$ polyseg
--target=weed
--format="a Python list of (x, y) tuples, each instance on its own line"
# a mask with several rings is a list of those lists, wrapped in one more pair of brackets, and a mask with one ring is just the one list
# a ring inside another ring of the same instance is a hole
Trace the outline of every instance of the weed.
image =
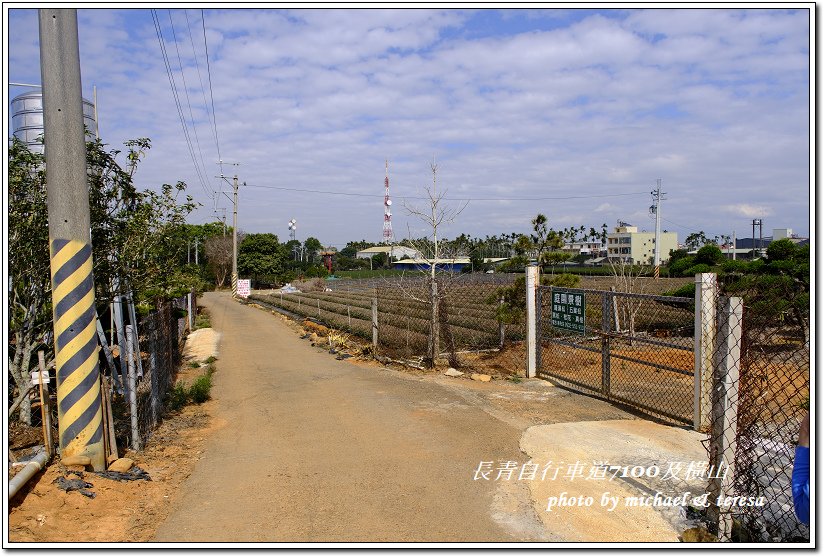
[(196, 361), (192, 361), (188, 364), (190, 368), (198, 368), (200, 367), (200, 363)]
[(508, 376), (507, 379), (508, 380), (512, 382), (517, 384), (522, 382), (522, 378), (516, 374), (513, 373)]
[(211, 376), (212, 374), (209, 370), (206, 373), (198, 377), (193, 383), (188, 392), (190, 398), (194, 403), (199, 404), (204, 402), (210, 399), (210, 392), (212, 384)]
[(217, 359), (217, 358), (213, 356), (209, 356), (205, 361), (206, 364), (211, 364), (218, 360)]
[(176, 411), (184, 407), (189, 401), (189, 393), (188, 393), (184, 383), (180, 381), (170, 390), (168, 397), (168, 406), (171, 411)]
[(194, 329), (211, 328), (210, 318), (209, 314), (203, 310), (199, 313), (198, 313), (195, 319)]

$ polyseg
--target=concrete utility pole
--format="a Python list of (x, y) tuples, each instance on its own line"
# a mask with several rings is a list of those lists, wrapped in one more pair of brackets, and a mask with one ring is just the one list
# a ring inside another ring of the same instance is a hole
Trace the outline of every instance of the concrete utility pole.
[(232, 293), (234, 297), (237, 293), (237, 283), (238, 279), (237, 264), (237, 218), (238, 196), (238, 178), (236, 174), (233, 179), (233, 188), (234, 192), (233, 197), (234, 206), (233, 211), (233, 255), (232, 278)]
[(658, 179), (656, 189), (650, 193), (654, 196), (654, 204), (653, 208), (656, 220), (655, 235), (654, 258), (654, 275), (655, 279), (658, 279), (660, 275), (660, 263), (661, 259), (660, 252), (660, 246), (661, 224), (660, 205), (662, 193), (661, 192), (661, 179)]
[(39, 24), (41, 75), (43, 86), (44, 126), (51, 267), (60, 446), (61, 456), (88, 456), (95, 471), (105, 470), (106, 464), (103, 438), (101, 392), (98, 362), (98, 346), (95, 320), (94, 287), (85, 143), (76, 9), (39, 9)]

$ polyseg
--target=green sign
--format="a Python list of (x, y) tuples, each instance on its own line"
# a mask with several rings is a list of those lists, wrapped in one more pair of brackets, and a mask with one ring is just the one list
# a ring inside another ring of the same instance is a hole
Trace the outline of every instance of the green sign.
[(585, 333), (585, 293), (575, 292), (559, 289), (552, 289), (551, 323), (553, 327), (581, 333)]

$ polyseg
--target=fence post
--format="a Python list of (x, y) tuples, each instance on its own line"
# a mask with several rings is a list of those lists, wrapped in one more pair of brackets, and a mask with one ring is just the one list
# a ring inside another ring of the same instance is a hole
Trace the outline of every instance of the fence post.
[[(503, 350), (505, 343), (505, 324), (503, 321), (499, 321), (499, 350)], [(504, 299), (502, 295), (499, 300), (498, 308), (500, 309), (504, 303)]]
[(737, 421), (739, 397), (739, 373), (741, 352), (743, 304), (741, 298), (732, 297), (724, 299), (722, 308), (718, 316), (718, 348), (715, 353), (716, 382), (712, 394), (712, 423), (711, 444), (709, 450), (709, 470), (714, 470), (715, 474), (711, 475), (708, 487), (711, 505), (709, 509), (710, 516), (718, 525), (718, 538), (722, 541), (730, 541), (732, 532), (733, 521), (731, 505), (716, 503), (733, 494), (733, 484), (735, 473), (735, 455), (737, 440)]
[(373, 353), (377, 354), (378, 342), (378, 302), (377, 297), (371, 299), (372, 319), (372, 341)]
[(540, 269), (537, 265), (531, 265), (526, 268), (526, 291), (527, 327), (527, 361), (526, 378), (532, 378), (537, 376), (537, 350), (536, 346), (537, 320), (536, 295)]
[(160, 416), (162, 397), (161, 392), (166, 392), (167, 386), (161, 387), (160, 382), (160, 374), (158, 369), (157, 340), (158, 334), (157, 313), (151, 313), (146, 322), (149, 355), (151, 390), (151, 398), (152, 420), (153, 428), (157, 423)]
[(192, 294), (191, 292), (187, 294), (187, 305), (188, 323), (189, 331), (192, 332), (193, 330), (193, 322), (192, 299)]
[(128, 295), (128, 301), (129, 319), (133, 326), (133, 347), (135, 355), (137, 370), (137, 377), (142, 378), (143, 373), (141, 353), (139, 343), (139, 329), (135, 306), (131, 291)]
[(602, 329), (601, 354), (602, 358), (602, 383), (601, 388), (603, 395), (609, 396), (611, 388), (610, 373), (611, 369), (610, 346), (610, 334), (612, 321), (611, 316), (611, 309), (615, 312), (616, 327), (618, 326), (617, 315), (616, 295), (613, 287), (609, 292), (603, 292), (602, 301), (602, 321), (601, 325)]
[(127, 373), (129, 393), (129, 400), (131, 419), (131, 427), (132, 441), (131, 445), (134, 450), (141, 450), (138, 422), (138, 413), (137, 402), (135, 368), (133, 359), (134, 353), (134, 340), (133, 342), (134, 329), (133, 325), (126, 325), (125, 328), (127, 352), (126, 354), (128, 371)]
[(700, 273), (695, 275), (694, 357), (694, 430), (699, 431), (707, 431), (710, 425), (711, 416), (713, 349), (716, 338), (716, 302), (718, 291), (716, 275), (712, 273)]

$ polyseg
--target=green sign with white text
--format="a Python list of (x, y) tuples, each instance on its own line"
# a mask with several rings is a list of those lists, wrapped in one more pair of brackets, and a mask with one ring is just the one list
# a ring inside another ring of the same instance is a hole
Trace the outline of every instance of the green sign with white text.
[(552, 327), (581, 333), (585, 333), (585, 294), (580, 292), (573, 292), (561, 289), (552, 289), (551, 319)]

